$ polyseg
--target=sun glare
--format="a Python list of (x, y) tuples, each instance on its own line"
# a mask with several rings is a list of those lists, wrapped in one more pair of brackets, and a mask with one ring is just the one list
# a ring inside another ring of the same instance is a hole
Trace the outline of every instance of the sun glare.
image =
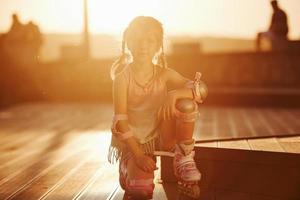
[(127, 25), (135, 16), (140, 15), (147, 15), (158, 16), (159, 14), (156, 8), (160, 1), (155, 0), (151, 1), (135, 0), (119, 1), (121, 0), (102, 1), (96, 0), (88, 0), (89, 8), (90, 31), (93, 33), (97, 32), (112, 33), (116, 33), (118, 34), (122, 32)]
[[(133, 18), (139, 15), (147, 15), (152, 16), (160, 20), (163, 24), (166, 35), (205, 35), (214, 36), (241, 37), (254, 38), (257, 32), (267, 29), (272, 11), (270, 5), (269, 0), (262, 1), (262, 0), (228, 0), (224, 1), (216, 0), (114, 0), (105, 1), (101, 0), (29, 0), (24, 1), (16, 0), (3, 1), (0, 7), (0, 16), (2, 20), (0, 24), (0, 31), (4, 32), (9, 29), (11, 22), (11, 13), (18, 13), (22, 22), (27, 23), (30, 19), (40, 26), (42, 32), (49, 33), (80, 33), (83, 29), (83, 9), (84, 1), (88, 2), (89, 25), (89, 29), (92, 34), (98, 33), (111, 34), (120, 36), (127, 25)], [(289, 15), (290, 34), (291, 38), (299, 38), (299, 0), (283, 0), (279, 3)], [(255, 15), (252, 14), (255, 10)]]

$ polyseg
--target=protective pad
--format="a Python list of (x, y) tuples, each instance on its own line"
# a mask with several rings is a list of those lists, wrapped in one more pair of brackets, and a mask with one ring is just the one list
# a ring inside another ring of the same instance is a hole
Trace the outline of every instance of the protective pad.
[[(199, 114), (198, 110), (198, 106), (197, 103), (191, 100), (185, 99), (181, 99), (183, 100), (179, 100), (176, 104), (176, 108), (177, 108), (175, 113), (176, 117), (176, 119), (185, 122), (193, 122), (197, 119)], [(191, 110), (191, 107), (193, 107), (194, 108), (192, 112)], [(191, 105), (191, 104), (195, 104), (192, 106)]]

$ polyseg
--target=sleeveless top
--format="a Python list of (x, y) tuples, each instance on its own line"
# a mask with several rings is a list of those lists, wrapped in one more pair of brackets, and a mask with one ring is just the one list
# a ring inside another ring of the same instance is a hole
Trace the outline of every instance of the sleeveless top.
[(152, 78), (145, 88), (139, 85), (135, 80), (134, 73), (131, 67), (127, 66), (124, 70), (124, 74), (127, 81), (128, 86), (127, 101), (127, 107), (128, 123), (130, 130), (132, 130), (135, 136), (141, 144), (145, 143), (149, 141), (157, 136), (157, 128), (159, 124), (159, 120), (157, 114), (159, 109), (164, 102), (165, 98), (167, 95), (167, 88), (165, 84), (161, 79), (160, 73), (162, 69), (158, 66), (154, 66), (154, 74)]
[[(130, 129), (133, 133), (135, 137), (145, 152), (152, 152), (155, 148), (155, 139), (158, 135), (158, 127), (160, 123), (158, 116), (158, 111), (163, 104), (166, 98), (167, 94), (167, 87), (165, 83), (161, 80), (161, 74), (162, 68), (158, 66), (154, 66), (154, 74), (152, 78), (145, 88), (139, 85), (134, 78), (134, 74), (132, 70), (128, 64), (120, 73), (120, 75), (124, 75), (127, 82), (127, 105), (128, 125)], [(126, 146), (120, 141), (112, 135), (111, 144), (109, 148), (108, 157), (109, 162), (112, 163), (120, 159), (125, 150), (126, 152)]]

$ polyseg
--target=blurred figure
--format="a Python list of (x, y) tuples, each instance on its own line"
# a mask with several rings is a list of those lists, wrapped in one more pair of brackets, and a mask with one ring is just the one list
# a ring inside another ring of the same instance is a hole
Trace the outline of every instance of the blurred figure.
[(21, 46), (20, 45), (24, 39), (24, 26), (20, 21), (18, 15), (14, 13), (11, 18), (12, 22), (11, 26), (8, 32), (3, 36), (2, 47), (3, 53), (8, 60), (13, 60), (15, 61), (19, 59), (19, 55), (21, 55), (23, 51)]
[(33, 58), (36, 62), (39, 58), (39, 55), (41, 46), (43, 41), (42, 40), (42, 35), (38, 26), (31, 21), (29, 21), (29, 23), (25, 25), (24, 36), (24, 40), (25, 44), (28, 49), (29, 56)]
[(7, 36), (6, 38), (7, 42), (11, 44), (12, 45), (20, 43), (24, 38), (24, 26), (20, 21), (18, 15), (14, 13), (12, 16), (12, 24), (9, 30), (6, 35)]
[(18, 15), (14, 13), (12, 16), (12, 24), (10, 29), (9, 32), (17, 32), (21, 30), (22, 30), (23, 25), (20, 21), (18, 16), (16, 16)]
[(257, 51), (261, 51), (261, 39), (264, 38), (268, 39), (271, 42), (273, 50), (274, 48), (274, 43), (282, 41), (285, 42), (287, 39), (288, 30), (287, 17), (286, 13), (280, 8), (277, 1), (275, 0), (271, 0), (271, 5), (273, 10), (273, 14), (271, 19), (271, 23), (268, 31), (258, 33), (256, 40), (256, 47)]
[(18, 15), (14, 13), (12, 16), (12, 24), (8, 32), (2, 36), (0, 42), (2, 47), (1, 50), (3, 55), (9, 60), (14, 62), (18, 64), (31, 64), (36, 63), (39, 59), (39, 54), (42, 43), (42, 35), (38, 26), (31, 21), (26, 24), (22, 24), (19, 19)]

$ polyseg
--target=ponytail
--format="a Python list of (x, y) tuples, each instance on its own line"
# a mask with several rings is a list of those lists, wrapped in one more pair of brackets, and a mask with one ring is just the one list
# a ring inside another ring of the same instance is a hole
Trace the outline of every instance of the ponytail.
[(158, 65), (159, 65), (163, 68), (168, 68), (165, 55), (164, 52), (164, 48), (162, 43), (161, 51), (162, 50), (158, 58)]
[(110, 72), (111, 79), (114, 80), (118, 73), (120, 73), (126, 65), (128, 61), (128, 55), (126, 53), (126, 44), (125, 40), (126, 36), (126, 29), (123, 34), (122, 45), (122, 53), (121, 55), (112, 65)]

